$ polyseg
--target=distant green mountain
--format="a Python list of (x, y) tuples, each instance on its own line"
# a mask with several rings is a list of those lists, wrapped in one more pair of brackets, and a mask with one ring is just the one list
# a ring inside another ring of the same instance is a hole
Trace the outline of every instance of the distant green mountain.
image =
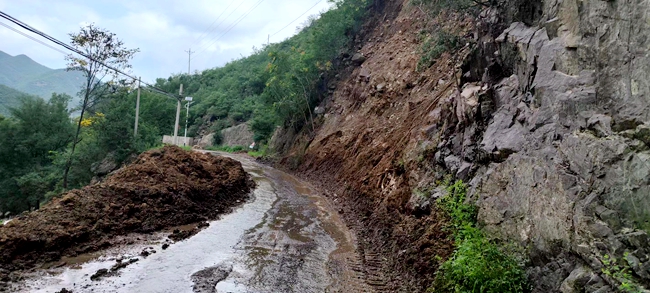
[(39, 96), (47, 100), (50, 98), (52, 93), (64, 93), (73, 97), (71, 105), (76, 106), (78, 102), (76, 98), (78, 92), (83, 84), (83, 74), (80, 72), (70, 72), (63, 69), (51, 69), (34, 61), (26, 55), (22, 55), (12, 56), (0, 51), (0, 84), (31, 95)]
[(13, 108), (20, 106), (20, 99), (24, 97), (29, 96), (27, 94), (6, 86), (4, 85), (0, 85), (0, 115), (7, 116), (10, 114), (8, 108), (12, 107)]

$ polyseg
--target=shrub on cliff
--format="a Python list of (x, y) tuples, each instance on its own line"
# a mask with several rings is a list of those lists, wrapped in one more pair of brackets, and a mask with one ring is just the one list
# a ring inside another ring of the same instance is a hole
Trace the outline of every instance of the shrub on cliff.
[(476, 207), (465, 202), (466, 196), (466, 188), (462, 181), (458, 181), (448, 188), (448, 195), (438, 200), (438, 205), (450, 218), (451, 223), (449, 227), (454, 230), (457, 246), (451, 258), (442, 264), (438, 272), (433, 286), (429, 291), (434, 292), (529, 292), (526, 276), (516, 259), (506, 254), (498, 248), (496, 244), (489, 240), (476, 225)]

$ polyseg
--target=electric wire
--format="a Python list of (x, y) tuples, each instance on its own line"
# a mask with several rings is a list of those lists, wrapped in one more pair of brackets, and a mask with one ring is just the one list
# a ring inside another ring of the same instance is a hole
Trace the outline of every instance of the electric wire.
[[(194, 44), (198, 44), (201, 40), (219, 26), (223, 21), (213, 28), (212, 27), (221, 17), (236, 0), (234, 0), (230, 2), (230, 3), (214, 21), (208, 27), (201, 35), (201, 36), (197, 38), (194, 42)], [(233, 10), (233, 12), (237, 10), (239, 6), (243, 5), (243, 0), (238, 7)], [(226, 18), (230, 16), (233, 13), (231, 12)]]
[[(46, 34), (11, 16), (0, 10), (0, 17), (6, 19), (24, 29), (28, 31), (38, 35), (66, 49), (84, 57), (97, 63), (107, 68), (132, 79), (135, 80), (139, 79), (135, 77), (122, 71), (104, 63), (59, 40)], [(141, 82), (150, 88), (158, 92), (167, 96), (175, 99), (180, 100), (180, 96), (168, 93), (163, 90), (156, 87), (146, 82)]]
[(195, 57), (209, 48), (214, 44), (216, 43), (229, 32), (238, 24), (244, 19), (256, 8), (265, 0), (260, 0), (241, 16), (232, 24), (227, 28), (225, 32), (223, 32), (220, 36), (210, 43), (199, 52), (194, 55)]
[(67, 53), (35, 38), (8, 25), (2, 22), (0, 22), (0, 25), (5, 27), (6, 28), (24, 36), (25, 37), (30, 39), (47, 47), (60, 53), (64, 55), (67, 55)]
[(292, 24), (298, 20), (322, 2), (322, 0), (320, 0), (311, 7), (306, 11), (299, 16), (284, 27), (275, 33), (269, 36), (271, 36), (271, 37), (276, 35), (281, 32)]
[[(245, 2), (246, 1), (241, 1), (239, 5), (233, 10), (223, 19), (217, 25), (214, 29), (209, 32), (211, 33), (224, 23), (227, 19), (241, 7)], [(208, 48), (211, 44), (210, 44), (216, 37), (216, 35), (214, 39), (213, 37), (210, 41), (207, 42), (205, 42), (209, 44), (205, 46), (202, 46), (201, 50), (204, 50)]]

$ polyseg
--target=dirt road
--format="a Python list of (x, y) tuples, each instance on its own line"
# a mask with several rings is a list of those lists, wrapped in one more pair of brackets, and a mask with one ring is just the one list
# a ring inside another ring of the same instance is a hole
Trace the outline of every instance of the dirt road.
[[(74, 292), (371, 292), (369, 286), (365, 283), (356, 251), (355, 240), (336, 213), (312, 186), (288, 174), (259, 164), (244, 156), (221, 154), (238, 160), (251, 175), (257, 184), (251, 200), (240, 208), (216, 221), (194, 236), (163, 249), (167, 240), (162, 233), (151, 236), (143, 243), (114, 249), (91, 256), (92, 260), (75, 266), (51, 269), (46, 273), (42, 272), (24, 282), (23, 292), (57, 292), (65, 288)], [(113, 273), (112, 268), (120, 264), (127, 264)], [(108, 274), (94, 275), (105, 268)], [(144, 257), (142, 251), (149, 251), (148, 256)]]

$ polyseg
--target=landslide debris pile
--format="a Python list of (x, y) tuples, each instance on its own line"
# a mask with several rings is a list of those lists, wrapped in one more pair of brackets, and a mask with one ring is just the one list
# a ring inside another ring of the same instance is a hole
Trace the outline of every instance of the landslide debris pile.
[(177, 147), (168, 147), (142, 153), (134, 163), (115, 172), (103, 182), (72, 191), (52, 201), (39, 210), (17, 218), (4, 226), (0, 226), (0, 276), (2, 271), (28, 268), (35, 264), (57, 260), (61, 257), (94, 251), (113, 245), (114, 237), (134, 232), (147, 233), (173, 226), (183, 225), (216, 218), (247, 198), (253, 184), (239, 162), (232, 159), (205, 154), (185, 151)]

